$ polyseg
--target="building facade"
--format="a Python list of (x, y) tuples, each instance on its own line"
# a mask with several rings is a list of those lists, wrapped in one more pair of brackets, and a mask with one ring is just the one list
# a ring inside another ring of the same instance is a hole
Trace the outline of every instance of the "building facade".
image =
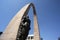
[[(25, 40), (34, 40), (34, 35), (28, 35), (27, 39)], [(43, 40), (43, 38), (39, 38), (42, 40)]]
[(25, 40), (34, 40), (34, 35), (28, 35), (27, 39)]

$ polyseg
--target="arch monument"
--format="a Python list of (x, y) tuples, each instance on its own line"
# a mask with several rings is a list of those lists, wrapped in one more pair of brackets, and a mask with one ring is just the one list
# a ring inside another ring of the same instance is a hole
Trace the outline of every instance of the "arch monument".
[(37, 20), (38, 22), (37, 17), (35, 7), (33, 3), (30, 3), (26, 5), (14, 16), (8, 25), (6, 29), (0, 37), (0, 40), (16, 40), (17, 35), (19, 27), (20, 24), (23, 17), (23, 16), (27, 16), (28, 13), (30, 8), (32, 7), (34, 16), (34, 40), (40, 40), (39, 30), (38, 25), (38, 24)]

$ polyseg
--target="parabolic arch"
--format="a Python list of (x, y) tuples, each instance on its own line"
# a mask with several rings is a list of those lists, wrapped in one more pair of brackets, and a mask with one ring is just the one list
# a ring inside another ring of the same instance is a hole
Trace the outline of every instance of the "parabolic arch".
[(3, 33), (0, 38), (0, 40), (16, 40), (16, 37), (18, 30), (22, 17), (28, 14), (30, 8), (32, 7), (33, 8), (34, 20), (34, 40), (40, 40), (39, 30), (38, 25), (36, 12), (35, 7), (33, 3), (30, 3), (26, 5), (14, 16), (8, 25), (6, 29)]

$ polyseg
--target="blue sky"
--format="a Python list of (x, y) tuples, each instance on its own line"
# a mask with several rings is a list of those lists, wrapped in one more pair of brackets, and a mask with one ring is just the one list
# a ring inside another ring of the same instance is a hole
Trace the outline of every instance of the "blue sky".
[[(10, 21), (13, 17), (22, 7), (28, 3), (32, 3), (30, 2), (34, 3), (34, 6), (35, 4), (37, 14), (39, 26), (40, 30), (39, 28), (40, 32), (40, 36), (44, 39), (42, 40), (58, 40), (58, 37), (60, 37), (60, 0), (0, 0), (0, 31), (2, 31), (3, 32)], [(30, 19), (32, 20), (30, 33), (28, 34), (33, 34), (33, 14), (32, 7), (29, 12)]]

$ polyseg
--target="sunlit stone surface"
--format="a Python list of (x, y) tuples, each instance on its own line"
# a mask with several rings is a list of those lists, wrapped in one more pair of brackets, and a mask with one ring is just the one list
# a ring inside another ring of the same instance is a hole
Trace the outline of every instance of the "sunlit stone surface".
[[(31, 3), (30, 3), (26, 5), (14, 16), (8, 25), (6, 29), (0, 37), (0, 40), (16, 40), (17, 35), (19, 27), (19, 26), (21, 22), (22, 17), (27, 15), (30, 8), (31, 6), (33, 8), (34, 20), (34, 40), (40, 40), (40, 38), (38, 26), (37, 18), (35, 8), (33, 4)], [(19, 39), (19, 38), (18, 37), (18, 39)]]

